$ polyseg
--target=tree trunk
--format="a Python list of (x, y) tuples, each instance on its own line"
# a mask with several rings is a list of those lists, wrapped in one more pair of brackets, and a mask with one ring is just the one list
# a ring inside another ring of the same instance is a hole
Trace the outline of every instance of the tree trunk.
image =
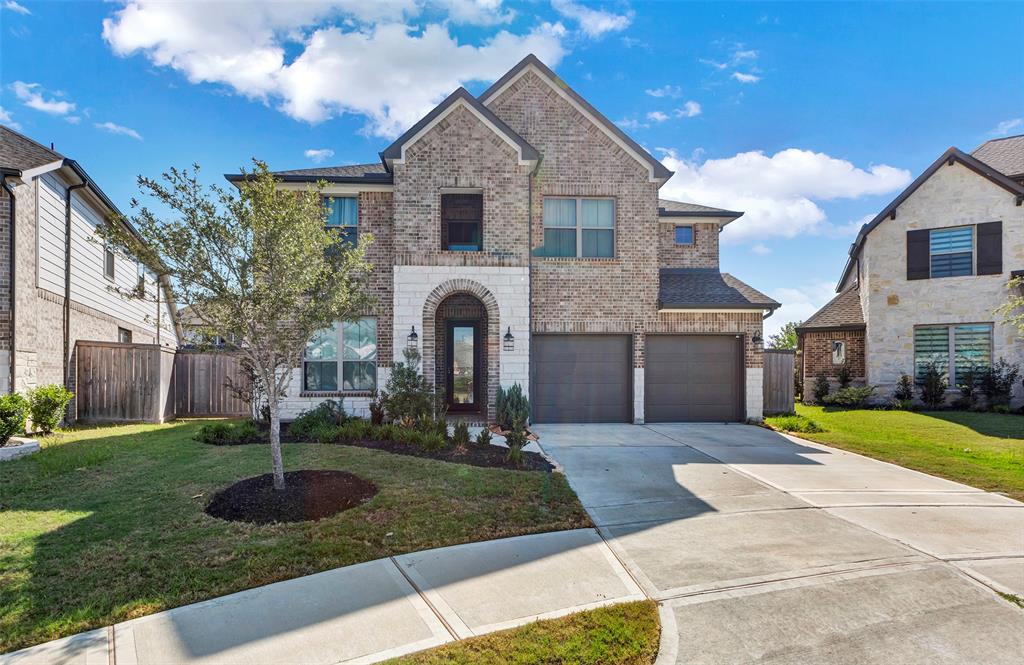
[(283, 490), (285, 487), (285, 481), (280, 438), (280, 424), (278, 404), (276, 399), (270, 398), (270, 430), (269, 434), (272, 459), (273, 481), (275, 490)]

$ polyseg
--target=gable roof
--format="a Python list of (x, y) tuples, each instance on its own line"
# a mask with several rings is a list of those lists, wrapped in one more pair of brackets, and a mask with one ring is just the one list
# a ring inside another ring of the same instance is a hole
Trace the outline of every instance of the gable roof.
[(727, 223), (741, 217), (745, 213), (706, 206), (692, 203), (658, 198), (658, 218), (685, 218), (689, 217), (722, 218), (728, 218)]
[(1017, 205), (1024, 203), (1024, 185), (1019, 184), (991, 166), (961, 151), (955, 147), (950, 147), (917, 178), (877, 215), (861, 228), (849, 251), (849, 257), (837, 286), (837, 292), (846, 281), (853, 268), (856, 257), (862, 248), (868, 234), (888, 216), (895, 218), (897, 208), (905, 201), (942, 166), (959, 163), (1016, 196)]
[(659, 284), (658, 309), (774, 309), (782, 306), (778, 302), (746, 284), (727, 273), (721, 273), (716, 268), (664, 268), (659, 270)]
[(864, 329), (865, 324), (859, 293), (859, 286), (853, 286), (835, 297), (795, 329), (799, 332), (817, 330)]
[[(325, 181), (331, 183), (377, 183), (390, 184), (393, 180), (392, 175), (387, 171), (382, 163), (377, 163), (334, 166), (276, 171), (271, 173), (283, 182), (308, 182)], [(229, 182), (236, 183), (246, 179), (242, 174), (225, 174), (224, 176)]]
[(380, 154), (383, 163), (390, 172), (392, 162), (404, 160), (404, 146), (414, 142), (448, 114), (450, 110), (461, 104), (468, 108), (489, 127), (517, 149), (521, 163), (535, 163), (540, 160), (540, 153), (524, 139), (509, 127), (467, 90), (463, 87), (460, 87), (398, 138)]
[(666, 182), (674, 173), (627, 135), (617, 126), (592, 106), (561, 79), (534, 54), (529, 54), (478, 97), (487, 105), (508, 86), (515, 82), (525, 72), (532, 69), (550, 84), (555, 91), (565, 98), (613, 139), (633, 155), (635, 159), (649, 168), (651, 181)]
[(63, 156), (28, 137), (8, 127), (0, 125), (0, 167), (17, 170), (22, 172), (64, 160)]
[(971, 154), (981, 161), (996, 169), (1007, 176), (1016, 179), (1024, 177), (1024, 134), (987, 141), (976, 148)]

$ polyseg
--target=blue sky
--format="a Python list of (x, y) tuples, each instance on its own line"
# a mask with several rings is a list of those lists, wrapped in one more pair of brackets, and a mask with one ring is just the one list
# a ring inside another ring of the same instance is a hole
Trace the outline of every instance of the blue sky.
[(134, 176), (198, 162), (212, 182), (257, 156), (279, 169), (372, 161), (393, 136), (460, 84), (477, 93), (528, 52), (535, 52), (589, 101), (677, 172), (662, 195), (747, 211), (723, 236), (722, 268), (786, 303), (769, 327), (807, 316), (830, 297), (856, 229), (951, 144), (968, 151), (987, 138), (1024, 132), (1024, 69), (1020, 47), (1024, 16), (1018, 4), (938, 3), (716, 3), (436, 0), (306, 2), (202, 3), (0, 1), (0, 120), (80, 161), (123, 210), (136, 192)]

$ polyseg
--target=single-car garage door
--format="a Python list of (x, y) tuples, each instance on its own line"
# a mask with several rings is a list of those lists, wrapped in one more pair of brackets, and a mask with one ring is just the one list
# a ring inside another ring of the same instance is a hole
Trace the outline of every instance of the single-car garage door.
[(647, 335), (645, 339), (645, 422), (685, 422), (690, 421), (721, 422), (741, 420), (743, 399), (742, 384), (743, 369), (741, 340), (734, 335)]
[(531, 340), (531, 382), (530, 397), (534, 421), (540, 423), (575, 422), (632, 422), (631, 387), (632, 380), (631, 339), (629, 335), (534, 335)]

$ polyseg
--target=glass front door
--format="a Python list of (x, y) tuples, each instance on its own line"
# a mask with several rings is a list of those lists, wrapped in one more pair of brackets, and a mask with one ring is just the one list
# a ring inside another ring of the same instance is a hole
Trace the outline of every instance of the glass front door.
[(479, 359), (478, 326), (477, 322), (464, 322), (452, 321), (447, 326), (447, 396), (449, 408), (453, 410), (471, 410), (476, 408), (479, 379)]

